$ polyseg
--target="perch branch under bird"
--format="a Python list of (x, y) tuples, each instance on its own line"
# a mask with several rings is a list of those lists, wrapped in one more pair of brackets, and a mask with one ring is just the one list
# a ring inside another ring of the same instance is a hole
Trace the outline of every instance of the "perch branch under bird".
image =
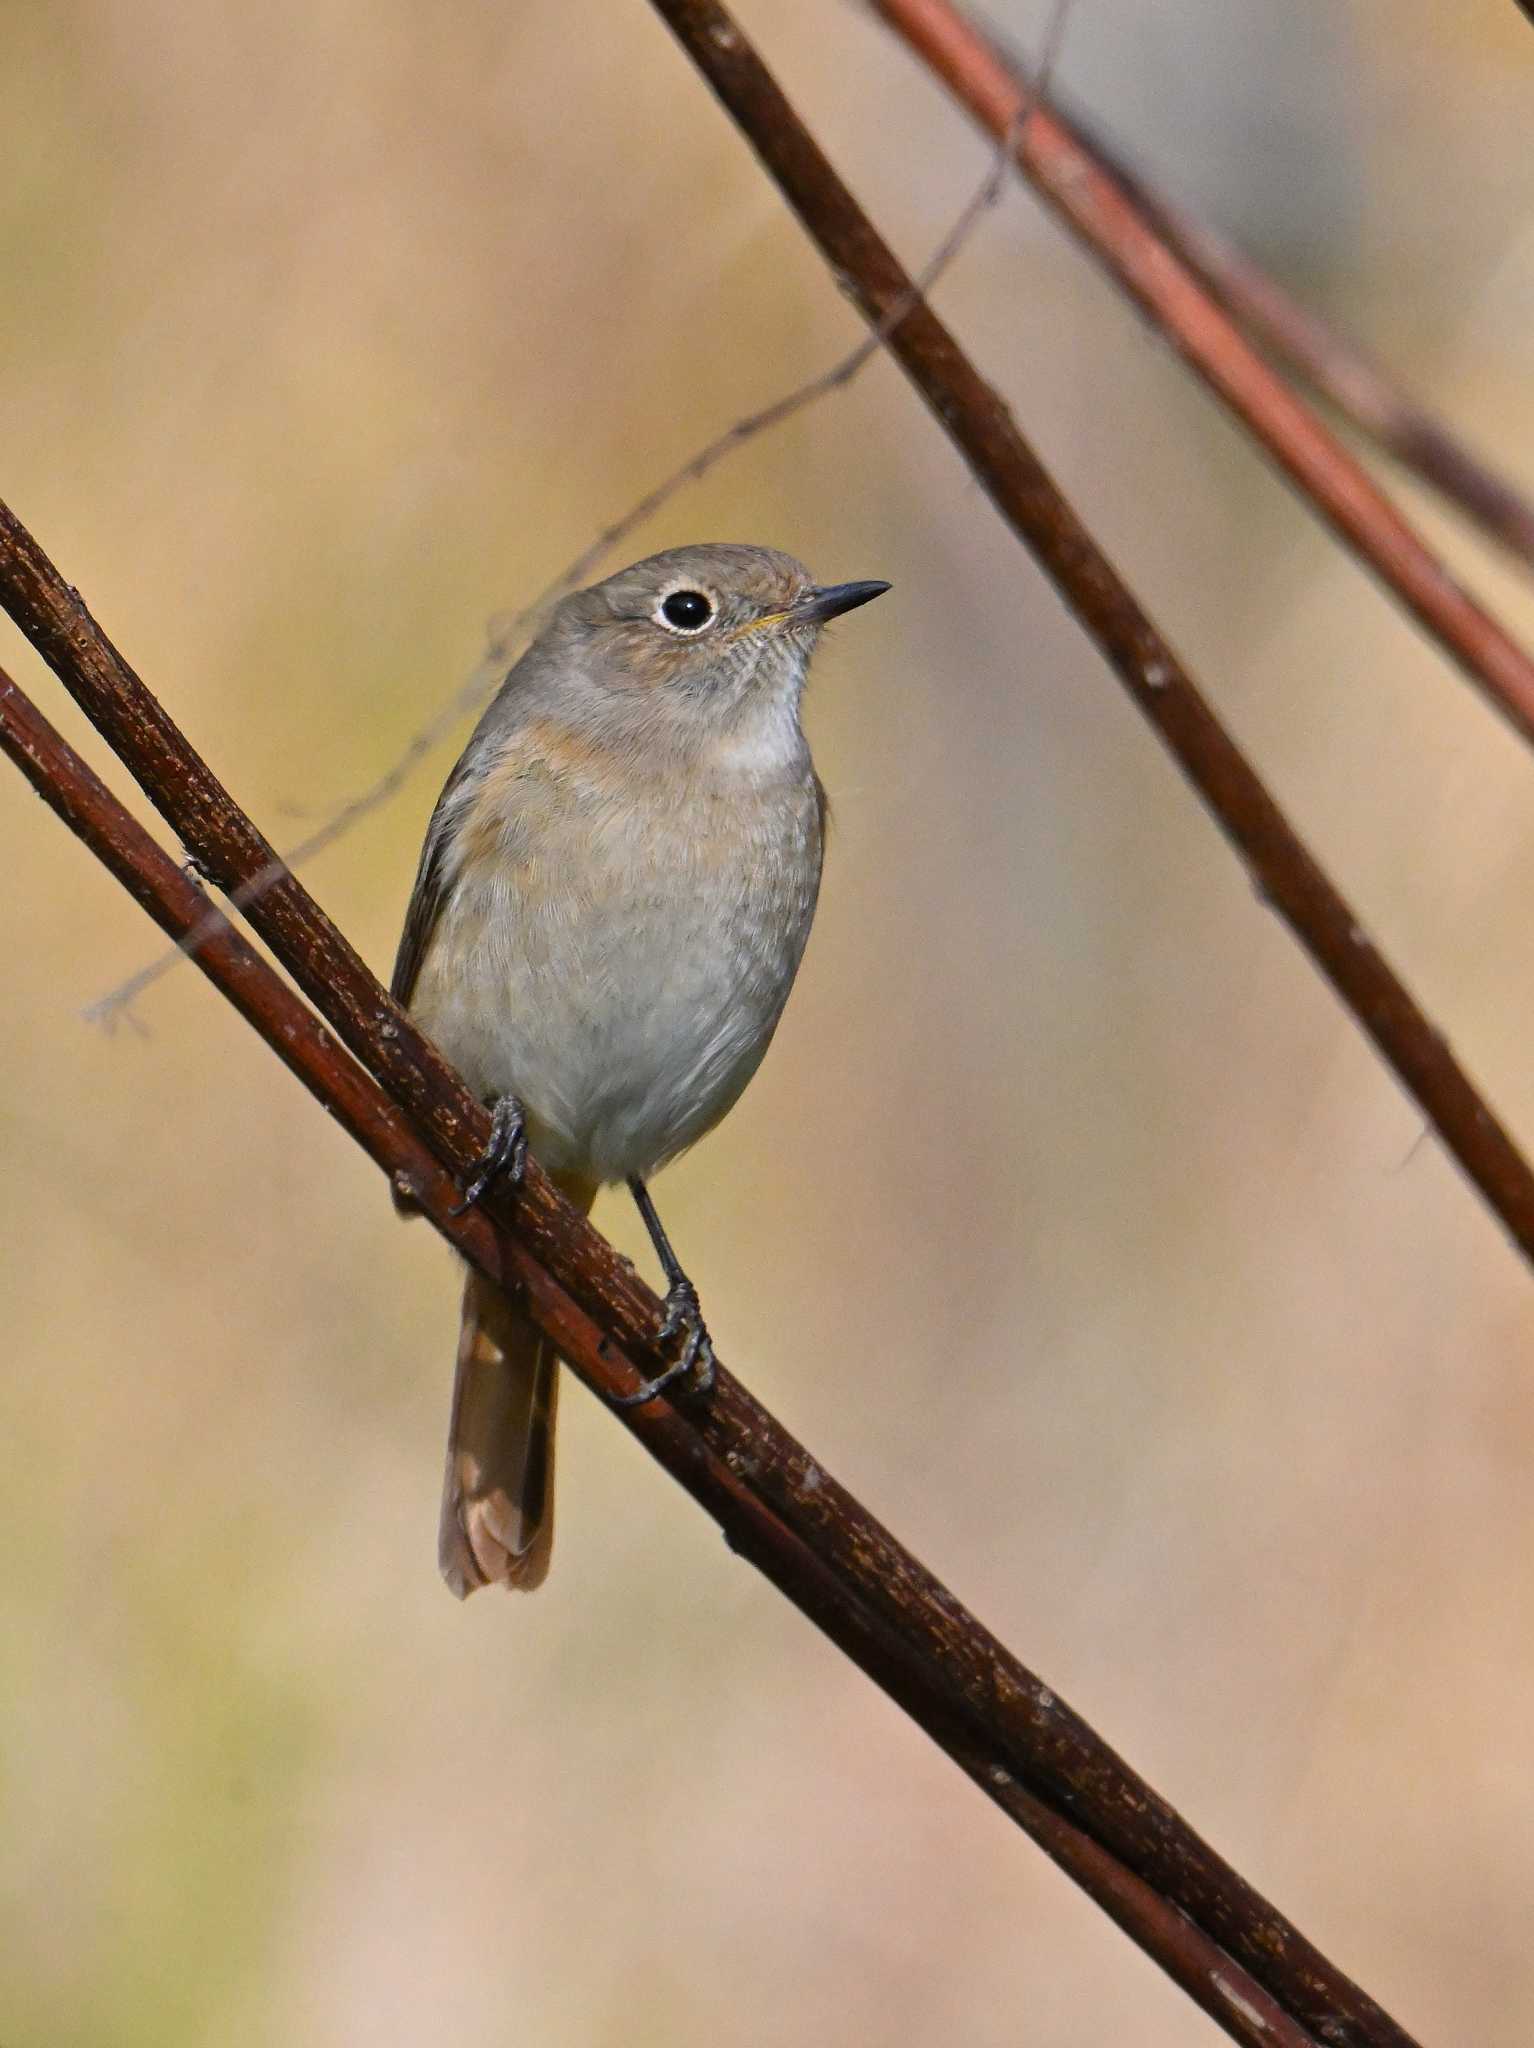
[[(209, 897), (121, 806), (9, 679), (0, 674), (0, 747), (174, 940), (194, 939), (193, 958), (319, 1100), (459, 1251), (522, 1305), (579, 1377), (719, 1524), (728, 1539), (891, 1696), (1232, 2038), (1255, 2048), (1410, 2048), (1409, 2036), (1232, 1869), (1061, 1698), (1014, 1657), (721, 1366), (708, 1403), (620, 1405), (637, 1383), (664, 1365), (660, 1302), (531, 1162), (518, 1190), (493, 1189), (484, 1206), (459, 1213), (459, 1186), (485, 1145), (490, 1120), (303, 887), (287, 875), (250, 905), (250, 921), (320, 1014), (318, 1018), (229, 924), (208, 929)], [(13, 515), (0, 507), (0, 599), (170, 825), (198, 871), (226, 894), (272, 860), (270, 847)]]

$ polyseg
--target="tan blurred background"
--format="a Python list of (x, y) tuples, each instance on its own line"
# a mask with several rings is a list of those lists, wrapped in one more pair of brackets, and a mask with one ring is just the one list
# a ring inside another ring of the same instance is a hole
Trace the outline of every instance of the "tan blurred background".
[[(825, 650), (808, 715), (839, 820), (815, 942), (773, 1055), (732, 1121), (661, 1185), (724, 1354), (841, 1475), (1309, 1932), (1429, 2042), (1524, 2048), (1534, 2030), (1534, 1319), (1525, 1270), (1291, 943), (896, 373), (886, 365), (678, 499), (627, 552), (703, 537), (763, 540), (896, 590)], [(747, 1567), (582, 1392), (566, 1400), (557, 1569), (538, 1600), (452, 1602), (434, 1571), (436, 1493), (456, 1316), (452, 1263), (427, 1230), (397, 1225), (375, 1173), (193, 973), (182, 970), (109, 1039), (79, 1013), (155, 949), (149, 925), (7, 771), (0, 781), (0, 1328), (0, 2040), (32, 2044), (665, 2044), (1166, 2048), (1213, 2038), (1203, 2019)], [(1, 488), (258, 819), (287, 839), (373, 777), (475, 665), (486, 616), (527, 598), (632, 498), (714, 431), (832, 360), (856, 330), (816, 259), (646, 6), (268, 0), (250, 8), (14, 0), (0, 14)], [(1534, 1142), (1534, 762), (1296, 505), (1022, 193), (1010, 194), (942, 285), (941, 302), (1503, 1113)], [(1534, 482), (1534, 33), (1510, 1), (1077, 0), (1062, 76), (1188, 198), (1380, 348), (1511, 469)], [(745, 19), (887, 231), (918, 260), (974, 187), (985, 149), (855, 5), (755, 0)], [(399, 799), (308, 873), (323, 902), (386, 972), (426, 815), (461, 733)], [(1529, 586), (1430, 513), (1470, 577), (1534, 637)], [(7, 627), (0, 653), (72, 735), (81, 724)], [(640, 1254), (627, 1205), (609, 1198), (597, 1219)], [(1044, 8), (993, 0), (1024, 40)]]

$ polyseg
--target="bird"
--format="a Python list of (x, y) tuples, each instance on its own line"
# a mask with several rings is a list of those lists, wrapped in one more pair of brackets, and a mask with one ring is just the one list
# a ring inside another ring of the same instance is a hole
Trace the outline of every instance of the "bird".
[[(676, 1256), (649, 1195), (650, 1178), (714, 1127), (742, 1094), (773, 1038), (806, 946), (819, 893), (828, 811), (800, 718), (807, 670), (825, 624), (886, 592), (884, 580), (818, 584), (800, 561), (771, 547), (713, 542), (659, 552), (561, 600), (489, 704), (446, 783), (429, 822), (390, 988), (493, 1114), (489, 1144), (462, 1188), (465, 1209), (499, 1178), (520, 1179), (529, 1150), (582, 1214), (603, 1185), (627, 1183), (668, 1281), (662, 1334), (677, 1356), (626, 1400), (650, 1400), (680, 1380), (701, 1395), (712, 1385), (713, 1348), (696, 1289)], [(531, 1591), (547, 1576), (553, 1533), (553, 1461), (559, 1363), (547, 1340), (494, 1283), (467, 1267), (439, 1530), (439, 1568), (460, 1599), (486, 1584)]]

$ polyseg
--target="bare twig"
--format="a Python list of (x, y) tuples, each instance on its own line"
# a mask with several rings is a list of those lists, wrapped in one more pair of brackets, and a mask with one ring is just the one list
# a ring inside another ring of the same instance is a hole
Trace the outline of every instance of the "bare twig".
[[(1274, 371), (1135, 207), (1128, 194), (1049, 108), (1037, 107), (1016, 142), (1015, 160), (1038, 192), (1170, 340), (1348, 546), (1452, 657), (1469, 679), (1526, 739), (1534, 740), (1534, 660), (1455, 578), (1333, 433)], [(993, 47), (948, 0), (868, 0), (873, 8), (939, 76), (983, 128), (1000, 135), (1008, 129), (1029, 92)]]
[(1173, 202), (1147, 180), (1079, 109), (1062, 110), (1057, 96), (1051, 108), (1057, 121), (1114, 179), (1145, 220), (1244, 330), (1297, 372), (1353, 426), (1525, 564), (1534, 567), (1534, 503), (1413, 397), (1360, 345), (1303, 304), (1228, 239)]
[[(1362, 923), (1303, 844), (1180, 661), (1075, 513), (1006, 410), (932, 311), (922, 302), (895, 324), (887, 344), (989, 494), (999, 513), (1040, 562), (1246, 862), (1262, 895), (1275, 907), (1414, 1098), (1526, 1257), (1534, 1262), (1534, 1174), (1429, 1020), (1370, 939)], [(872, 324), (909, 296), (909, 279), (794, 112), (733, 19), (712, 0), (652, 0), (744, 133), (843, 285)], [(1029, 132), (1048, 117), (1040, 110), (1029, 120)]]
[[(1410, 2048), (1409, 2039), (1210, 1849), (1099, 1737), (995, 1639), (721, 1367), (714, 1399), (701, 1411), (657, 1402), (613, 1411), (754, 1564), (858, 1663), (1235, 2040), (1254, 2048)], [(192, 942), (196, 961), (320, 1101), (466, 1258), (516, 1296), (584, 1382), (608, 1404), (656, 1366), (660, 1304), (531, 1163), (524, 1187), (459, 1216), (456, 1182), (489, 1132), (484, 1113), (291, 875), (271, 887), (252, 910), (265, 936), (358, 1062), (226, 921), (206, 935), (206, 897), (54, 732), (11, 680), (0, 673), (0, 747), (169, 934)], [(199, 862), (228, 889), (263, 859), (264, 841), (17, 524), (8, 519), (1, 583), (9, 607)], [(1237, 1951), (1280, 1958), (1279, 1975), (1306, 1994), (1266, 1990)], [(1293, 2016), (1302, 2002), (1318, 2017), (1314, 2028)]]
[[(520, 643), (533, 634), (559, 599), (585, 582), (611, 553), (688, 485), (700, 480), (729, 454), (851, 382), (880, 348), (885, 335), (876, 329), (824, 371), (751, 414), (742, 417), (695, 452), (606, 527), (526, 607), (491, 619), (487, 652), (463, 687), (408, 740), (403, 750), (386, 771), (248, 881), (229, 900), (229, 908), (242, 912), (284, 875), (327, 849), (392, 798), (433, 750), (460, 722), (476, 713), (500, 685)], [(985, 175), (912, 285), (912, 303), (941, 278), (1005, 186), (1015, 132), (1023, 118), (1022, 110), (1000, 137)], [(177, 966), (223, 917), (211, 908), (203, 926), (88, 1006), (86, 1020), (110, 1029), (152, 985)], [(1070, 0), (1058, 0), (1039, 83), (1026, 86), (1027, 95), (1035, 95), (1049, 74)], [(906, 308), (896, 306), (884, 317), (892, 325)]]

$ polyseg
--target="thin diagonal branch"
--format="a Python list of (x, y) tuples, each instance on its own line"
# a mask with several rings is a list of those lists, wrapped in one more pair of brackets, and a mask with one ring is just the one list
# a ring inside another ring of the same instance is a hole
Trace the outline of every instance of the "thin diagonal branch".
[[(1466, 677), (1525, 738), (1534, 741), (1534, 660), (1454, 576), (1317, 414), (1273, 371), (1217, 302), (1135, 207), (1128, 194), (1050, 108), (1038, 107), (1019, 134), (1014, 153), (1021, 172), (1094, 257), (1104, 265), (1360, 560), (1454, 660)], [(937, 74), (982, 127), (997, 135), (1008, 130), (1029, 94), (1002, 57), (949, 0), (868, 0), (873, 8)]]
[[(1261, 894), (1278, 912), (1416, 1101), (1527, 1259), (1534, 1261), (1534, 1177), (1526, 1160), (1341, 895), (1299, 837), (1176, 655), (1076, 514), (1005, 408), (924, 301), (897, 323), (886, 342), (1008, 524), (1038, 560), (1245, 861)], [(713, 0), (652, 0), (747, 138), (843, 286), (872, 324), (908, 297), (910, 280), (793, 110), (733, 19)], [(1039, 108), (1026, 122), (1025, 137), (1049, 117)]]
[[(1309, 2048), (1358, 2042), (1409, 2048), (1408, 2039), (1209, 1849), (1062, 1701), (1009, 1653), (720, 1367), (715, 1397), (702, 1413), (661, 1402), (613, 1411), (746, 1556), (897, 1702), (1232, 2038), (1250, 2048)], [(468, 1165), (488, 1123), (450, 1072), (296, 883), (270, 927), (284, 964), (313, 990), (370, 1075), (226, 920), (209, 932), (206, 897), (51, 728), (13, 682), (0, 672), (0, 748), (172, 938), (194, 940), (195, 961), (338, 1121), (464, 1256), (518, 1299), (585, 1383), (609, 1404), (652, 1368), (660, 1305), (532, 1165), (524, 1191), (458, 1215), (453, 1171)], [(114, 735), (156, 805), (209, 869), (231, 875), (249, 858), (258, 834), (74, 600), (75, 616), (53, 651), (73, 690), (103, 732)], [(1328, 2025), (1312, 2033), (1231, 1953), (1238, 1945), (1283, 1957)]]
[(1056, 96), (1051, 109), (1064, 130), (1109, 173), (1138, 212), (1246, 333), (1288, 365), (1362, 434), (1527, 566), (1534, 566), (1534, 502), (1410, 393), (1360, 344), (1305, 305), (1226, 237), (1175, 203), (1149, 181), (1078, 107), (1064, 111)]

